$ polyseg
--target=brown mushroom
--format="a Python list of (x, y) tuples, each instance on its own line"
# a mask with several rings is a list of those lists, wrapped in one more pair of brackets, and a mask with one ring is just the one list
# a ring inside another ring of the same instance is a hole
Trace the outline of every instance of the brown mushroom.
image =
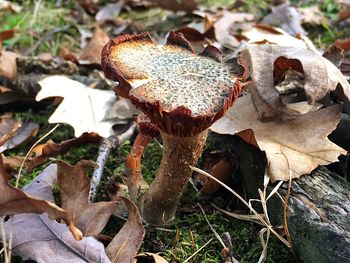
[[(195, 54), (188, 41), (180, 34), (170, 32), (166, 45), (155, 45), (147, 33), (136, 35), (127, 35), (114, 38), (105, 46), (102, 56), (102, 66), (107, 77), (119, 82), (117, 93), (129, 98), (137, 107), (143, 111), (160, 130), (164, 148), (160, 167), (156, 176), (142, 200), (141, 208), (144, 218), (148, 223), (156, 225), (164, 225), (174, 217), (176, 207), (183, 190), (193, 172), (189, 166), (195, 164), (201, 155), (207, 136), (208, 129), (212, 123), (224, 115), (227, 108), (231, 106), (240, 93), (242, 88), (238, 79), (242, 71), (240, 66), (232, 60), (225, 62), (221, 62), (221, 52), (213, 46), (208, 45), (200, 55)], [(143, 84), (136, 88), (132, 88), (135, 81)]]
[(148, 117), (144, 114), (140, 113), (137, 119), (137, 123), (139, 127), (139, 132), (134, 142), (130, 153), (127, 158), (127, 183), (129, 191), (130, 199), (136, 203), (138, 203), (139, 197), (142, 193), (148, 189), (148, 184), (143, 178), (141, 171), (141, 159), (145, 148), (152, 139), (159, 135), (159, 130), (157, 126), (152, 123)]

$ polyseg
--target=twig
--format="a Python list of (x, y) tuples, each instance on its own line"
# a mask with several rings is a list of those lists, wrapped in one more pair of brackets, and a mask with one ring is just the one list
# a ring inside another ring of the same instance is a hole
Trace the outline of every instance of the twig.
[(94, 202), (96, 197), (97, 192), (97, 188), (100, 183), (102, 176), (104, 167), (107, 160), (112, 149), (113, 149), (131, 137), (134, 133), (136, 128), (136, 124), (132, 123), (128, 129), (124, 132), (118, 135), (103, 139), (102, 143), (100, 144), (98, 156), (97, 161), (98, 166), (95, 170), (92, 176), (90, 183), (89, 200), (90, 202)]
[(100, 183), (104, 167), (108, 159), (110, 153), (112, 149), (116, 147), (117, 146), (119, 142), (117, 137), (115, 136), (111, 136), (107, 138), (103, 138), (101, 143), (99, 147), (98, 157), (96, 162), (97, 164), (97, 168), (95, 169), (91, 178), (90, 185), (89, 200), (90, 202), (94, 202), (97, 193), (96, 189), (99, 184)]
[(6, 236), (4, 224), (4, 217), (1, 217), (0, 222), (1, 234), (3, 238), (3, 244), (5, 260), (6, 263), (9, 262), (9, 257), (7, 247)]
[(184, 261), (182, 262), (185, 263), (187, 262), (191, 259), (197, 254), (210, 243), (213, 239), (212, 237), (209, 241), (208, 241), (194, 253)]
[(288, 189), (285, 198), (284, 207), (283, 205), (283, 210), (284, 216), (283, 214), (284, 222), (284, 229), (288, 242), (291, 244), (292, 241), (291, 238), (288, 226), (287, 217), (288, 200), (290, 195), (291, 189), (291, 185), (292, 181), (291, 172), (289, 172), (289, 176)]

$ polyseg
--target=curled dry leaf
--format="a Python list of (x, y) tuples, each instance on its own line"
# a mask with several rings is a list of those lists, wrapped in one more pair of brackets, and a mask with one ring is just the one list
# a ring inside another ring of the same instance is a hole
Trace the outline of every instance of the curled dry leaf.
[(5, 155), (1, 154), (3, 160), (4, 168), (4, 172), (5, 172), (8, 179), (14, 178), (17, 174), (15, 175), (13, 175), (23, 163), (25, 158), (24, 157), (16, 156), (8, 156), (6, 157)]
[[(232, 163), (227, 162), (223, 160), (221, 160), (213, 166), (210, 170), (209, 173), (222, 182), (225, 183), (230, 179), (235, 167)], [(203, 194), (209, 194), (207, 195), (213, 194), (219, 190), (221, 186), (222, 185), (220, 185), (214, 181), (208, 178), (204, 183), (203, 187), (199, 191)]]
[(138, 209), (134, 203), (130, 200), (121, 196), (117, 197), (116, 201), (124, 204), (128, 213), (128, 220), (121, 229), (111, 242), (106, 249), (106, 252), (112, 263), (130, 263), (137, 253), (141, 246), (145, 235), (145, 231), (144, 227), (142, 223), (142, 219)]
[[(49, 119), (49, 123), (60, 123), (60, 122), (69, 124), (74, 127), (76, 137), (78, 137), (85, 132), (94, 132), (106, 138), (114, 134), (112, 127), (115, 122), (114, 121), (113, 116), (110, 116), (110, 111), (117, 100), (117, 99), (113, 91), (101, 90), (92, 89), (79, 82), (75, 81), (63, 76), (53, 76), (44, 79), (39, 82), (41, 90), (37, 95), (36, 100), (40, 101), (46, 98), (53, 97), (63, 97), (64, 99), (53, 114)], [(77, 107), (77, 102), (79, 103), (79, 107)], [(106, 118), (108, 115), (108, 121)]]
[[(7, 179), (4, 172), (4, 168), (1, 155), (0, 156), (0, 193), (1, 191), (0, 200), (0, 216), (4, 216), (9, 215), (23, 213), (47, 213), (50, 219), (64, 219), (69, 228), (76, 240), (82, 239), (82, 234), (80, 230), (75, 227), (70, 215), (64, 210), (54, 204), (54, 203), (34, 197), (20, 190), (13, 187), (8, 184)], [(51, 188), (46, 190), (44, 191), (51, 191)], [(50, 194), (47, 192), (46, 197)], [(50, 201), (54, 199), (51, 197)], [(50, 192), (50, 193), (52, 197), (52, 193)]]
[(249, 87), (256, 108), (261, 119), (268, 119), (272, 117), (280, 117), (284, 119), (294, 118), (299, 115), (316, 110), (320, 107), (319, 101), (325, 97), (330, 91), (336, 91), (342, 101), (343, 100), (348, 109), (350, 109), (350, 86), (340, 71), (329, 61), (314, 51), (304, 49), (263, 44), (264, 45), (251, 45), (240, 53), (240, 62), (246, 69), (250, 68), (250, 74), (252, 81)]
[(7, 140), (3, 143), (0, 143), (0, 153), (1, 153), (9, 149), (12, 149), (34, 137), (37, 133), (39, 128), (39, 125), (35, 123), (31, 122), (26, 122), (28, 123), (21, 124), (12, 119), (8, 119), (6, 120), (1, 120), (0, 127), (0, 136)]
[(100, 64), (101, 62), (101, 52), (104, 46), (110, 39), (108, 35), (98, 26), (96, 26), (92, 38), (88, 44), (87, 45), (82, 51), (81, 55), (79, 57), (79, 63), (82, 64)]
[[(62, 263), (74, 262), (79, 263), (87, 262), (106, 263), (111, 263), (104, 251), (103, 244), (91, 237), (85, 237), (79, 242), (74, 239), (67, 226), (59, 223), (55, 220), (50, 220), (45, 213), (40, 215), (29, 213), (31, 214), (15, 215), (5, 223), (5, 227), (7, 238), (9, 238), (11, 229), (13, 233), (12, 248), (14, 254), (21, 256), (23, 260), (34, 260), (39, 263), (45, 263), (49, 262)], [(38, 176), (29, 185), (25, 186), (24, 190), (27, 194), (53, 202), (54, 200), (51, 187), (56, 180), (57, 168), (55, 164), (51, 164)]]
[[(209, 154), (205, 159), (203, 163), (203, 169), (222, 182), (225, 183), (231, 178), (233, 173), (238, 166), (239, 165), (239, 161), (231, 152), (227, 151), (221, 151), (219, 152), (214, 152)], [(198, 174), (195, 178), (196, 185), (203, 185), (200, 189), (200, 193), (203, 194), (209, 195), (213, 194), (218, 191), (221, 187), (221, 185), (212, 180), (206, 176), (202, 174)]]
[(299, 117), (293, 120), (283, 122), (279, 121), (262, 122), (258, 120), (258, 115), (256, 111), (250, 95), (247, 95), (238, 99), (235, 103), (235, 107), (229, 109), (225, 116), (214, 124), (211, 128), (212, 131), (222, 134), (231, 134), (248, 129), (253, 129), (258, 146), (261, 150), (265, 151), (268, 161), (268, 171), (272, 181), (281, 180), (289, 180), (289, 172), (293, 178), (297, 178), (305, 174), (308, 174), (319, 165), (325, 165), (337, 161), (337, 157), (341, 154), (346, 154), (346, 151), (330, 141), (327, 137), (336, 127), (340, 119), (340, 111), (337, 105), (325, 108)]
[(31, 159), (28, 165), (28, 169), (30, 170), (37, 166), (42, 164), (48, 159), (56, 156), (60, 154), (64, 154), (68, 152), (71, 148), (86, 144), (92, 143), (96, 143), (100, 142), (101, 138), (98, 134), (94, 133), (84, 133), (79, 137), (64, 141), (60, 143), (56, 143), (51, 140), (48, 141), (44, 144), (37, 145), (33, 150), (35, 157)]
[(86, 168), (95, 166), (95, 162), (83, 160), (72, 166), (62, 161), (57, 161), (57, 179), (59, 184), (62, 204), (62, 208), (71, 214), (73, 222), (79, 227), (85, 236), (96, 236), (101, 233), (113, 212), (116, 208), (115, 201), (107, 202), (89, 203), (88, 199), (90, 186), (90, 181), (86, 172)]
[[(14, 122), (14, 124), (11, 128), (11, 125), (8, 125), (8, 122), (6, 122), (2, 121), (5, 119), (1, 118), (0, 127), (0, 128), (2, 131), (0, 133), (0, 147), (4, 145), (9, 140), (12, 138), (17, 130), (18, 129), (21, 127), (20, 123)], [(6, 131), (9, 127), (11, 129), (7, 131)], [(5, 125), (3, 124), (5, 123)]]

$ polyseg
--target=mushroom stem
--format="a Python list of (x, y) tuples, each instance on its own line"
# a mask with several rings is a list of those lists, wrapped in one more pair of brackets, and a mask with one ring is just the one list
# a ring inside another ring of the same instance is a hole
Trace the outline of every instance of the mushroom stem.
[(137, 204), (138, 202), (138, 196), (143, 194), (139, 192), (146, 190), (148, 186), (147, 182), (143, 178), (141, 171), (141, 159), (145, 148), (151, 140), (152, 140), (153, 136), (149, 136), (142, 133), (139, 133), (136, 138), (130, 153), (127, 158), (127, 183), (129, 191), (130, 199)]
[(195, 165), (201, 155), (207, 138), (208, 130), (204, 131), (191, 137), (177, 137), (163, 133), (161, 133), (164, 148), (161, 163), (156, 177), (150, 186), (143, 198), (141, 207), (144, 219), (151, 225), (164, 225), (174, 218), (177, 204), (188, 181), (192, 174), (192, 171), (188, 165)]

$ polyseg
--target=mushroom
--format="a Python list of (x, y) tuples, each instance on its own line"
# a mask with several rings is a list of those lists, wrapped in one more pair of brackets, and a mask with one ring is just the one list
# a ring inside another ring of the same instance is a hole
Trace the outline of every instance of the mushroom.
[(127, 183), (129, 191), (130, 199), (136, 203), (138, 203), (139, 197), (142, 193), (148, 189), (148, 184), (143, 178), (141, 171), (141, 159), (145, 148), (152, 139), (159, 135), (159, 130), (157, 126), (151, 122), (149, 118), (145, 114), (141, 113), (137, 117), (137, 123), (139, 127), (139, 132), (134, 142), (130, 153), (127, 158)]
[[(207, 137), (208, 129), (212, 123), (221, 118), (241, 92), (242, 86), (238, 80), (243, 70), (233, 59), (223, 63), (221, 60), (222, 54), (215, 46), (208, 45), (203, 52), (198, 55), (194, 52), (189, 43), (180, 33), (170, 32), (165, 46), (154, 44), (148, 33), (120, 36), (113, 39), (105, 46), (102, 52), (102, 66), (107, 77), (119, 82), (117, 93), (122, 96), (129, 98), (133, 104), (143, 111), (160, 130), (164, 148), (161, 162), (157, 175), (142, 199), (141, 211), (146, 222), (155, 225), (163, 225), (169, 222), (174, 217), (178, 201), (192, 173), (189, 165), (195, 165), (201, 154)], [(132, 87), (138, 82), (137, 88)]]

